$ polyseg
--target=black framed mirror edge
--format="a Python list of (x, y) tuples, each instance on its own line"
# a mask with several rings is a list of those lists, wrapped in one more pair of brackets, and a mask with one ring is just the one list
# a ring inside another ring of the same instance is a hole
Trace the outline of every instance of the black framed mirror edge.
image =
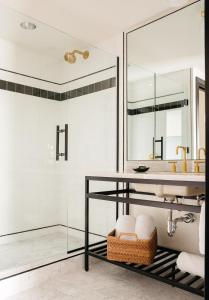
[(199, 138), (200, 138), (199, 133), (199, 107), (200, 99), (199, 90), (201, 90), (205, 91), (205, 80), (202, 79), (198, 77), (195, 78), (195, 82), (196, 88), (195, 86), (196, 98), (196, 135), (197, 139), (196, 143), (197, 143), (196, 147), (196, 151), (198, 150)]
[[(123, 141), (124, 141), (123, 145), (123, 149), (124, 165), (125, 161), (125, 160), (131, 162), (139, 162), (137, 161), (146, 162), (157, 162), (159, 163), (165, 161), (170, 161), (169, 159), (167, 160), (164, 159), (162, 160), (155, 159), (151, 160), (129, 159), (128, 154), (128, 116), (127, 112), (128, 92), (128, 87), (127, 89), (128, 83), (127, 79), (128, 77), (128, 58), (127, 60), (128, 54), (128, 34), (154, 23), (167, 17), (185, 9), (186, 8), (191, 6), (203, 0), (196, 0), (194, 1), (181, 7), (182, 8), (175, 9), (159, 17), (155, 17), (154, 19), (143, 24), (135, 28), (123, 33), (123, 53), (124, 69), (123, 74), (124, 72), (123, 81), (123, 89), (124, 93), (123, 98), (123, 121), (125, 124), (123, 132)], [(192, 145), (194, 141), (193, 142), (192, 132), (191, 134), (191, 145)], [(192, 162), (195, 158), (189, 158), (186, 160), (191, 160)], [(205, 4), (206, 0), (204, 0)]]
[[(208, 199), (209, 197), (209, 1), (205, 1), (205, 94), (206, 100), (205, 102), (206, 106), (205, 110), (206, 128), (206, 199)], [(205, 300), (209, 299), (209, 206), (206, 200), (205, 222)]]

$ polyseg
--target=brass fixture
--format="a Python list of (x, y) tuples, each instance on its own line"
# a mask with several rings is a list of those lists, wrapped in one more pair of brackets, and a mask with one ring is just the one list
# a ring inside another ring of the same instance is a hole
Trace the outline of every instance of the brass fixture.
[(171, 172), (176, 173), (177, 169), (176, 167), (177, 161), (170, 161), (167, 163), (171, 164)]
[(89, 55), (89, 51), (88, 50), (82, 51), (78, 50), (74, 50), (71, 52), (66, 52), (64, 56), (65, 61), (66, 61), (72, 64), (76, 62), (76, 55), (74, 54), (78, 54), (82, 56), (84, 60), (88, 59)]
[(203, 151), (204, 155), (205, 156), (206, 156), (206, 152), (205, 148), (201, 147), (203, 148), (199, 148), (198, 151), (198, 160), (201, 160), (201, 151)]
[(152, 152), (151, 154), (148, 155), (148, 159), (150, 160), (154, 160), (154, 156)]
[(187, 172), (187, 162), (186, 157), (187, 151), (187, 147), (179, 146), (177, 146), (176, 149), (176, 155), (178, 155), (179, 149), (182, 149), (183, 151), (183, 157), (182, 168), (182, 172), (185, 173)]
[(199, 164), (201, 163), (205, 163), (205, 161), (203, 160), (195, 160), (194, 163), (194, 172), (196, 173), (200, 173), (200, 168)]

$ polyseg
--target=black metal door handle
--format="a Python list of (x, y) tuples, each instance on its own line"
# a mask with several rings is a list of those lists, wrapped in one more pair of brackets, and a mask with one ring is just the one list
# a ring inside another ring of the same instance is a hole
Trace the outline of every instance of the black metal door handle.
[[(69, 160), (68, 159), (68, 124), (65, 124), (65, 129), (60, 129), (60, 127), (58, 124), (56, 127), (56, 161), (58, 161), (60, 157), (64, 156), (65, 157), (65, 161)], [(60, 139), (59, 137), (60, 133), (65, 133), (65, 151), (64, 153), (60, 153), (59, 149), (59, 145)]]
[(69, 160), (68, 159), (68, 124), (65, 124), (65, 161)]
[[(163, 151), (163, 137), (161, 137), (161, 138), (157, 140), (153, 137), (153, 155), (154, 159), (159, 159), (163, 160), (163, 154), (164, 156)], [(161, 145), (161, 154), (159, 155), (155, 155), (155, 147), (156, 149), (155, 145), (156, 143), (160, 143)]]

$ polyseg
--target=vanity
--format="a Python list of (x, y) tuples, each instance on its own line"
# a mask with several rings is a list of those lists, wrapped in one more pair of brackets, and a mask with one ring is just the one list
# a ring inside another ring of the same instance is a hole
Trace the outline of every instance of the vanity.
[[(199, 221), (179, 232), (178, 239), (170, 239), (175, 233), (177, 222), (193, 223), (195, 218), (193, 214), (200, 213), (201, 203), (204, 199), (205, 189), (205, 99), (204, 10), (204, 1), (201, 0), (130, 31), (125, 34), (124, 52), (125, 62), (125, 72), (124, 123), (123, 156), (123, 172), (95, 174), (87, 174), (85, 184), (85, 271), (89, 270), (89, 255), (94, 257), (180, 288), (204, 297), (204, 280), (198, 276), (194, 276), (187, 272), (180, 271), (176, 265), (176, 260), (180, 252), (175, 249), (192, 253), (199, 253), (196, 248), (198, 235)], [(137, 213), (137, 206), (141, 206), (140, 213), (147, 213), (146, 207), (150, 207), (150, 216), (152, 211), (159, 220), (159, 238), (163, 231), (164, 219), (167, 224), (166, 242), (163, 246), (159, 244), (154, 263), (148, 266), (108, 261), (106, 257), (107, 251), (106, 240), (100, 242), (95, 245), (89, 245), (89, 201), (100, 201), (115, 202), (117, 220), (122, 207), (122, 214)], [(115, 184), (115, 189), (90, 192), (90, 186), (93, 181), (100, 182), (110, 182)], [(148, 170), (144, 173), (133, 173), (140, 166)], [(168, 211), (167, 219), (161, 210)], [(183, 218), (178, 212), (186, 212)], [(177, 218), (173, 219), (173, 211), (175, 211)], [(154, 212), (153, 206), (160, 213)]]
[[(193, 197), (193, 203), (189, 205), (180, 203), (173, 201), (168, 202), (161, 198), (161, 200), (153, 200), (143, 199), (143, 195), (153, 195), (153, 193), (143, 192), (131, 188), (132, 184), (143, 185), (152, 185), (174, 187), (184, 187), (184, 191), (187, 190), (189, 195), (190, 189), (196, 187), (201, 193), (205, 188), (205, 176), (202, 174), (178, 174), (166, 172), (152, 172), (144, 174), (126, 173), (114, 173), (90, 174), (85, 177), (85, 270), (89, 271), (89, 256), (114, 264), (121, 267), (150, 277), (163, 282), (180, 288), (201, 296), (204, 296), (204, 280), (198, 276), (194, 276), (186, 272), (181, 272), (176, 266), (176, 260), (180, 252), (176, 250), (164, 247), (158, 246), (157, 252), (153, 264), (149, 265), (149, 266), (125, 263), (121, 263), (107, 260), (107, 245), (105, 240), (92, 245), (89, 244), (89, 201), (93, 199), (116, 203), (116, 220), (118, 217), (118, 207), (119, 203), (123, 203), (126, 207), (126, 214), (129, 214), (129, 204), (153, 207), (162, 209), (166, 209), (199, 213), (200, 211), (200, 206), (198, 202), (198, 197)], [(101, 191), (90, 192), (90, 184), (95, 181), (110, 182), (114, 182), (116, 186), (115, 190)], [(136, 199), (136, 195), (140, 195), (140, 197)], [(123, 188), (119, 188), (122, 184)], [(191, 195), (187, 196), (191, 199)], [(182, 197), (177, 194), (176, 196)]]

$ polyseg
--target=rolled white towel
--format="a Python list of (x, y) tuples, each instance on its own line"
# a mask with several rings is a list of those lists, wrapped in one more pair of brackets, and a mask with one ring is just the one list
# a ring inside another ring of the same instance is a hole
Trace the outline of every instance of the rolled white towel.
[(204, 201), (201, 207), (200, 217), (199, 226), (199, 250), (202, 255), (206, 254), (205, 253), (205, 203)]
[[(136, 221), (134, 217), (129, 215), (123, 215), (119, 217), (116, 223), (115, 229), (116, 231), (116, 237), (119, 237), (121, 233), (134, 233), (135, 229), (135, 223)], [(126, 239), (131, 240), (136, 238), (133, 237), (127, 237), (127, 239), (124, 235), (120, 237), (122, 238), (120, 239)]]
[(153, 232), (155, 228), (155, 227), (153, 219), (150, 215), (139, 215), (136, 219), (135, 232), (137, 235), (139, 239), (143, 239), (146, 240), (150, 239)]
[(193, 254), (185, 252), (181, 252), (178, 257), (177, 260), (177, 266), (181, 271), (186, 272), (187, 272), (193, 275), (197, 275), (203, 278), (204, 278), (204, 256)]

